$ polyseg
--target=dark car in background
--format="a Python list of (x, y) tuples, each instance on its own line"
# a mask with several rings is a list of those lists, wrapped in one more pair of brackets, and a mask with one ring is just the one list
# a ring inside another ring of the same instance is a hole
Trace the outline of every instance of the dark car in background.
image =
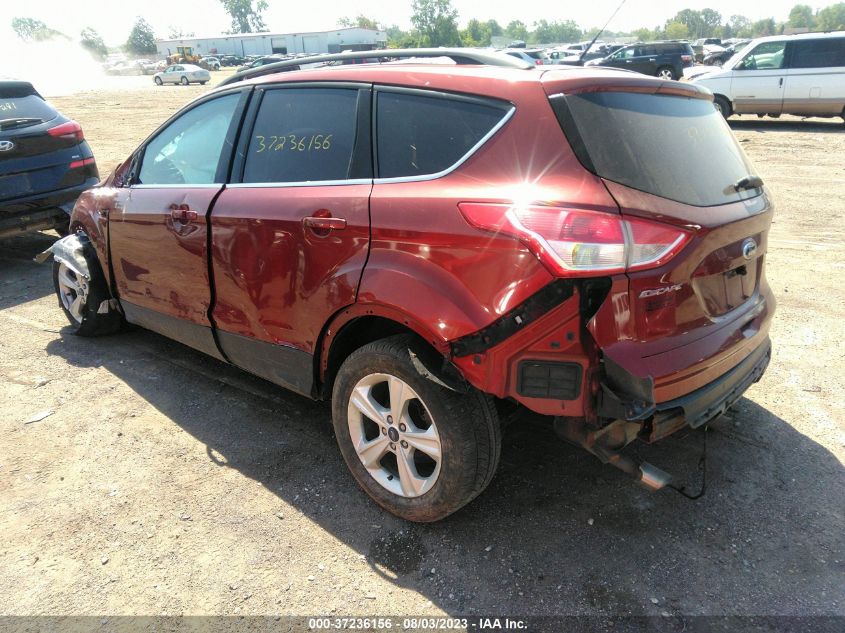
[(607, 57), (592, 60), (586, 64), (592, 66), (597, 65), (625, 69), (665, 79), (680, 79), (683, 75), (683, 69), (693, 65), (694, 55), (691, 45), (687, 42), (668, 41), (663, 42), (636, 43), (622, 48)]
[(37, 92), (31, 83), (23, 81), (0, 81), (0, 238), (23, 232), (54, 228), (62, 232), (66, 231), (73, 206), (78, 196), (85, 190), (98, 182), (99, 176), (95, 160), (79, 124), (61, 114)]

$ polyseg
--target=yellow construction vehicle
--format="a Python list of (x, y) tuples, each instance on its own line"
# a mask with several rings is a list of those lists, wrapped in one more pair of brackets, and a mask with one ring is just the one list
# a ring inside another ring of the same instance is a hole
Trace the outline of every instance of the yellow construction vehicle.
[(168, 56), (167, 59), (169, 64), (186, 63), (198, 64), (202, 56), (193, 54), (193, 48), (188, 46), (177, 46), (176, 49), (177, 52)]

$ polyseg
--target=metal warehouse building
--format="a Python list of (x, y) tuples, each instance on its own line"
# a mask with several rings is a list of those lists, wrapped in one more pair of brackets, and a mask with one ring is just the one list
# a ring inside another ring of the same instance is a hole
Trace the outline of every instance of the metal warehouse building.
[(274, 53), (290, 54), (301, 53), (335, 53), (347, 50), (368, 50), (385, 47), (387, 38), (386, 32), (354, 27), (321, 32), (279, 34), (273, 33), (258, 33), (223, 35), (212, 37), (192, 37), (177, 39), (160, 40), (156, 42), (159, 55), (163, 57), (176, 53), (176, 46), (185, 46), (192, 47), (195, 54), (208, 55), (268, 55)]

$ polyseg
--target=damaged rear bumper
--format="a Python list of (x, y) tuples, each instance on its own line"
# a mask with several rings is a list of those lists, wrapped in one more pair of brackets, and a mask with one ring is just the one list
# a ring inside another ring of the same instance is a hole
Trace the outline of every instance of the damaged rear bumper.
[[(644, 424), (639, 437), (648, 441), (655, 441), (685, 426), (696, 428), (720, 416), (735, 402), (740, 398), (750, 385), (760, 380), (768, 365), (771, 357), (771, 343), (767, 335), (760, 344), (741, 362), (714, 381), (686, 395), (661, 403), (649, 402), (648, 397), (650, 379), (644, 380), (628, 375), (626, 385), (636, 387), (623, 397), (603, 382), (598, 410), (599, 416), (630, 421), (640, 421)], [(625, 371), (616, 365), (611, 370), (612, 375)]]

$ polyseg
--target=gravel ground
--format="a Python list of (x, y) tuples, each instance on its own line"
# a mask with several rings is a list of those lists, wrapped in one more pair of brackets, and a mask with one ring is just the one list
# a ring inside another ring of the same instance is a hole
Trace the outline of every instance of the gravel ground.
[[(381, 511), (353, 484), (334, 442), (328, 404), (310, 402), (142, 329), (93, 341), (72, 336), (52, 294), (50, 268), (31, 262), (56, 236), (44, 233), (0, 241), (0, 614), (196, 614), (401, 615), (405, 614), (640, 615), (845, 615), (845, 469), (845, 391), (841, 372), (845, 366), (845, 127), (839, 122), (785, 118), (733, 120), (733, 130), (773, 191), (778, 207), (769, 245), (768, 276), (780, 304), (773, 327), (774, 357), (767, 374), (708, 433), (707, 494), (692, 502), (669, 490), (649, 494), (589, 455), (558, 440), (547, 426), (533, 421), (508, 430), (499, 473), (488, 490), (466, 509), (435, 525), (409, 525)], [(81, 122), (103, 170), (110, 169), (172, 111), (207, 88), (154, 87), (139, 80), (135, 86), (55, 98), (58, 108)], [(658, 445), (634, 447), (641, 456), (697, 486), (703, 432), (681, 433)]]

